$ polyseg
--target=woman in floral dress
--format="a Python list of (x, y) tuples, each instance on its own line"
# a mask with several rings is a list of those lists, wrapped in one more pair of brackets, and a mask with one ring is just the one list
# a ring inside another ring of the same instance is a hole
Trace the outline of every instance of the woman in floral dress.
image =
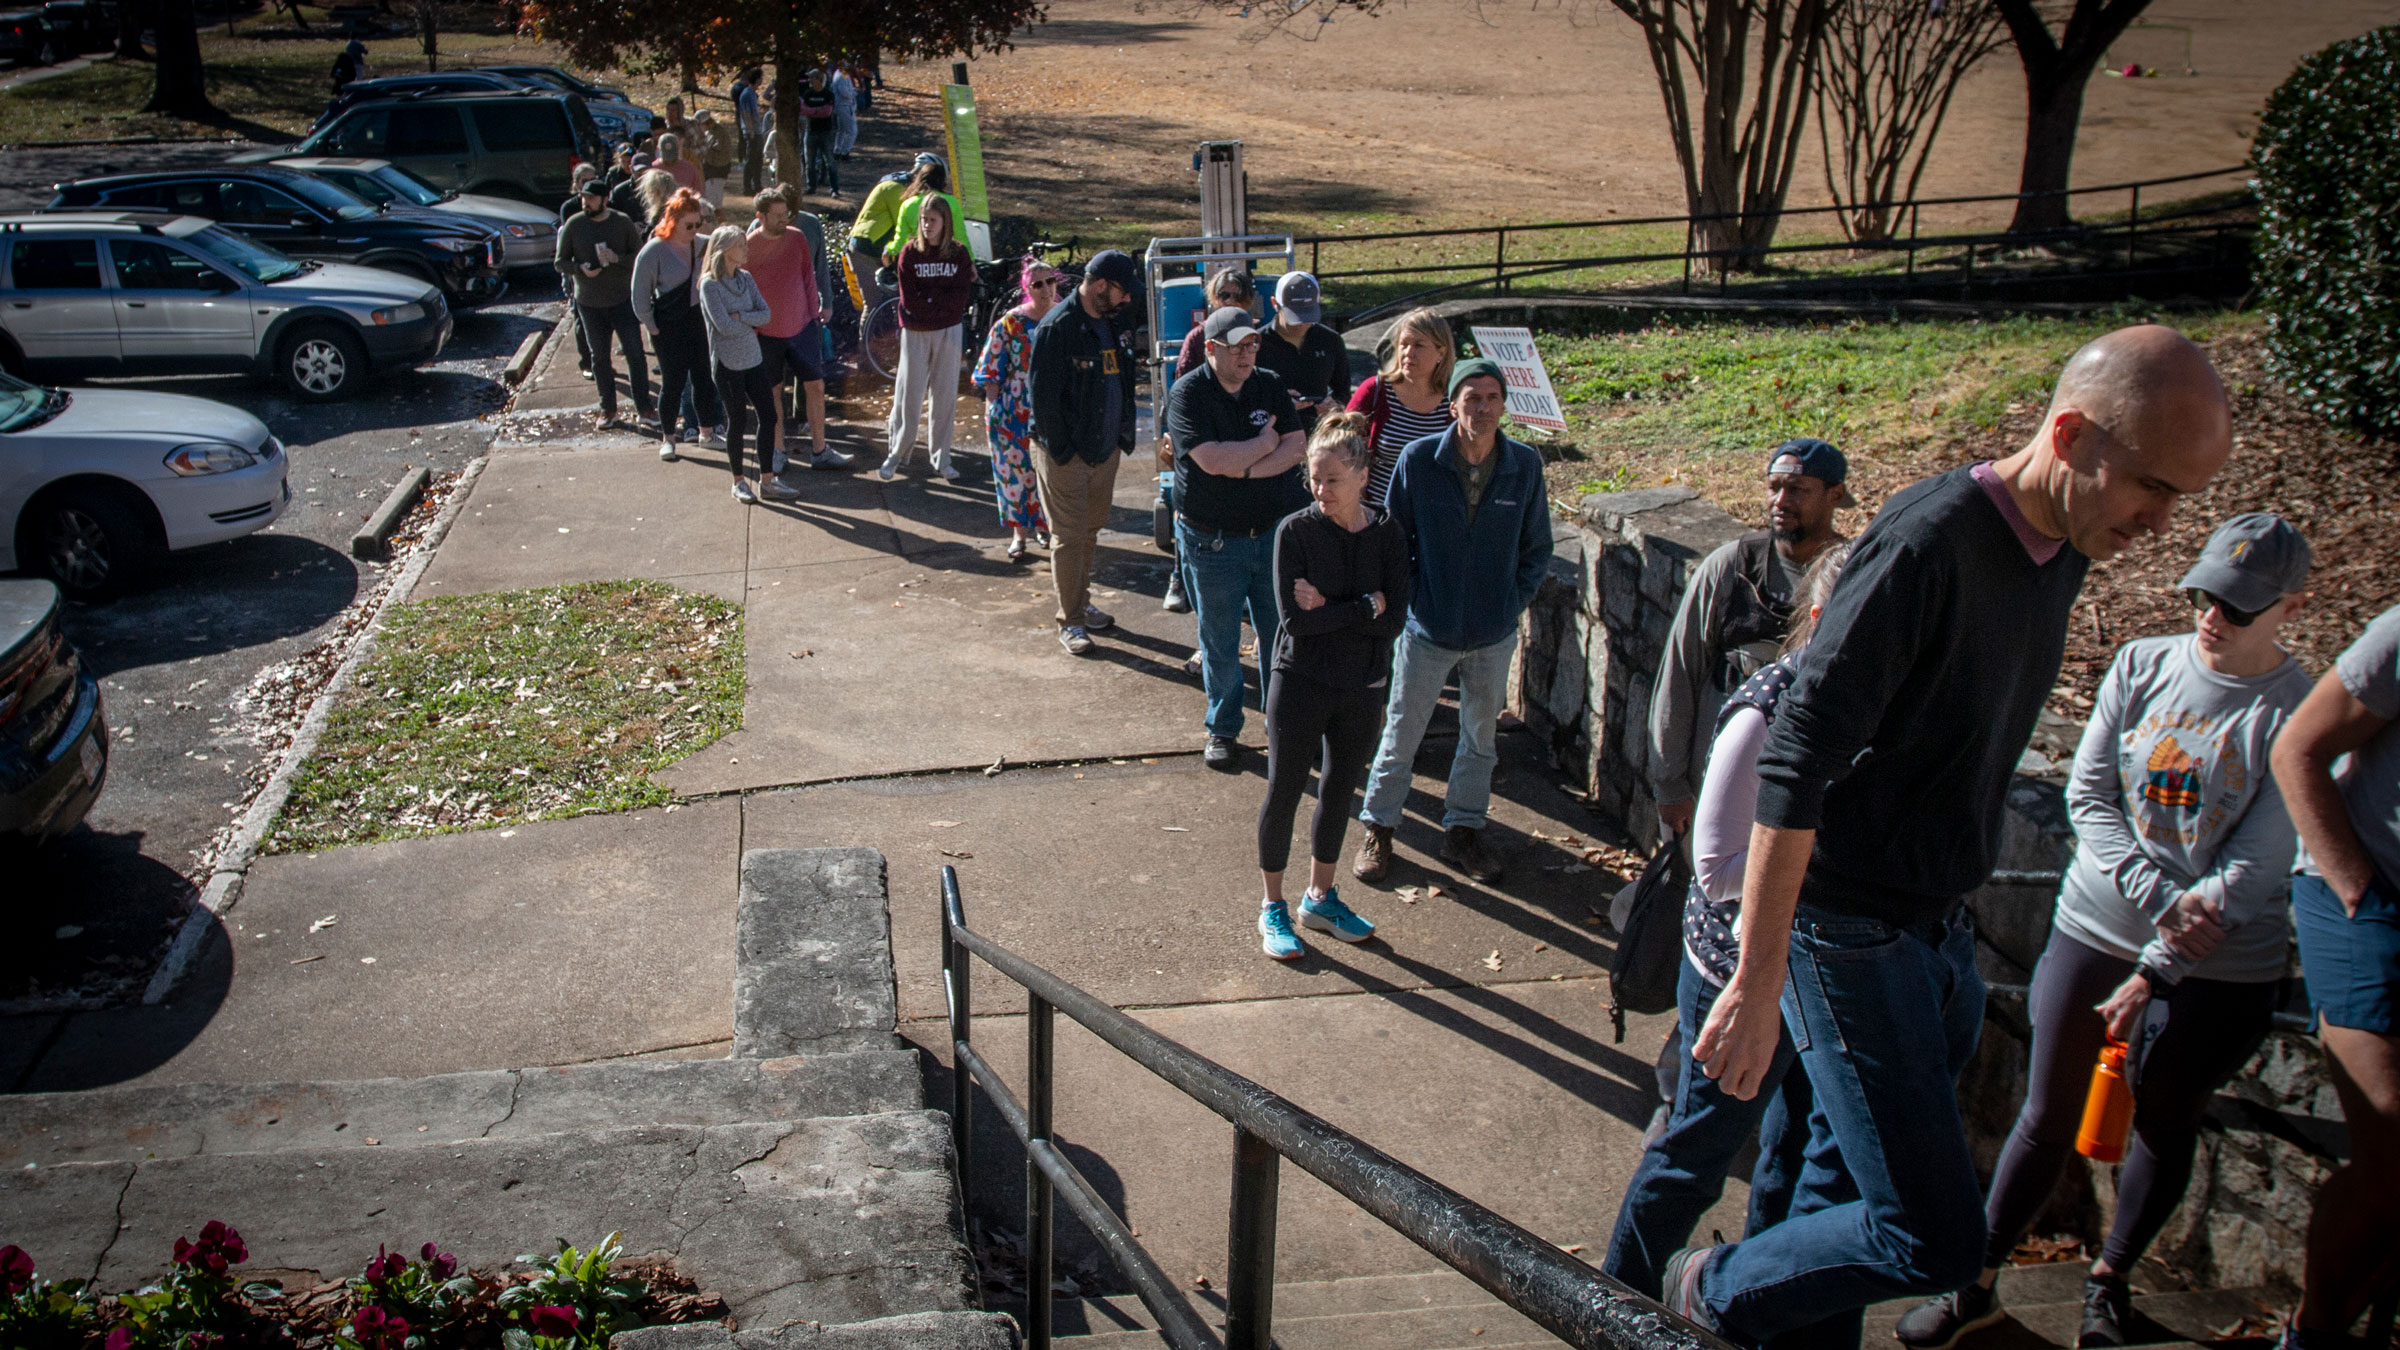
[(1034, 330), (1072, 282), (1055, 268), (1035, 258), (1027, 258), (1021, 274), (1022, 302), (996, 320), (973, 373), (973, 381), (987, 402), (986, 421), (999, 515), (1012, 533), (1007, 555), (1012, 562), (1023, 559), (1031, 535), (1045, 534), (1046, 520), (1038, 497), (1033, 460), (1033, 412), (1029, 380)]

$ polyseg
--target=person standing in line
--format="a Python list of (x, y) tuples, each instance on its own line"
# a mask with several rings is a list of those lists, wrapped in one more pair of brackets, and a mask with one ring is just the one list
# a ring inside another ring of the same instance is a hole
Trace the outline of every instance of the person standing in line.
[(642, 245), (639, 229), (629, 217), (612, 209), (597, 179), (584, 184), (581, 210), (560, 228), (554, 250), (554, 266), (569, 282), (580, 326), (590, 339), (593, 370), (601, 405), (594, 424), (603, 429), (619, 427), (615, 370), (609, 358), (608, 343), (613, 336), (625, 359), (637, 416), (635, 427), (645, 435), (656, 435), (640, 327), (630, 303), (632, 261)]
[(1353, 944), (1371, 938), (1375, 927), (1342, 902), (1334, 883), (1349, 812), (1380, 731), (1390, 678), (1392, 644), (1405, 620), (1410, 583), (1407, 536), (1390, 517), (1367, 506), (1363, 498), (1371, 457), (1361, 415), (1341, 411), (1322, 419), (1307, 448), (1306, 473), (1313, 505), (1281, 520), (1274, 537), (1274, 581), (1279, 617), (1264, 711), (1268, 743), (1268, 785), (1258, 818), (1258, 856), (1265, 889), (1257, 925), (1266, 955), (1284, 961), (1304, 955), (1282, 891), (1295, 817), (1314, 760), (1321, 765), (1311, 840), (1309, 881), (1300, 902), (1301, 924)]
[(363, 42), (353, 39), (348, 42), (334, 62), (331, 75), (333, 91), (338, 96), (351, 84), (368, 77), (368, 51)]
[(1373, 884), (1390, 872), (1393, 834), (1411, 785), (1413, 760), (1446, 683), (1456, 674), (1459, 736), (1446, 786), (1441, 857), (1475, 882), (1496, 883), (1505, 869), (1484, 838), (1498, 727), (1521, 616), (1532, 601), (1552, 557), (1552, 533), (1540, 455), (1499, 430), (1506, 400), (1505, 378), (1495, 361), (1479, 358), (1455, 365), (1448, 390), (1454, 422), (1448, 431), (1408, 445), (1392, 478), (1388, 510), (1409, 534), (1416, 572), (1406, 627), (1401, 636), (1395, 681), (1361, 819), (1366, 825), (1353, 872)]
[(696, 198), (702, 194), (704, 180), (701, 165), (684, 156), (684, 138), (680, 133), (668, 132), (657, 137), (658, 155), (652, 166), (654, 170), (670, 175), (675, 187), (690, 191)]
[(1362, 383), (1350, 398), (1349, 409), (1366, 413), (1369, 419), (1368, 439), (1377, 454), (1368, 489), (1369, 504), (1381, 508), (1387, 503), (1390, 486), (1404, 449), (1419, 440), (1440, 435), (1450, 428), (1454, 419), (1447, 396), (1456, 348), (1447, 321), (1432, 309), (1419, 308), (1400, 317), (1390, 330), (1390, 354), (1379, 372)]
[(2358, 1344), (2348, 1333), (2371, 1303), (2400, 1283), (2400, 1171), (2400, 606), (2380, 613), (2315, 686), (2286, 726), (2273, 751), (2273, 770), (2303, 847), (2292, 885), (2292, 910), (2302, 968), (2351, 1144), (2349, 1160), (2319, 1185), (2308, 1233), (2302, 1298), (2284, 1329), (2281, 1350), (2337, 1350)]
[[(1689, 824), (1693, 875), (1682, 912), (1683, 956), (1677, 979), (1677, 1026), (1669, 1035), (1669, 1052), (1678, 1061), (1661, 1078), (1669, 1087), (1666, 1114), (1654, 1127), (1624, 1195), (1601, 1269), (1640, 1292), (1658, 1298), (1663, 1265), (1720, 1197), (1733, 1161), (1755, 1134), (1758, 1143), (1745, 1231), (1752, 1235), (1786, 1218), (1812, 1138), (1810, 1093), (1788, 1031), (1780, 1041), (1756, 1095), (1737, 1099), (1688, 1063), (1698, 1031), (1736, 966), (1742, 883), (1758, 791), (1757, 760), (1767, 728), (1846, 561), (1847, 547), (1838, 543), (1818, 555), (1793, 593), (1808, 604), (1779, 644), (1778, 657), (1743, 682), (1722, 705), (1696, 815)], [(1817, 1140), (1820, 1152), (1830, 1152), (1830, 1140)]]
[(636, 319), (651, 339), (660, 367), (660, 408), (663, 412), (659, 450), (661, 461), (677, 460), (673, 422), (689, 391), (700, 424), (713, 429), (703, 443), (712, 449), (723, 447), (723, 417), (710, 371), (706, 323), (699, 307), (697, 284), (702, 256), (700, 237), (701, 200), (688, 189), (680, 189), (666, 205), (660, 222), (635, 258), (631, 281), (631, 303)]
[(846, 65), (832, 65), (829, 86), (834, 101), (835, 127), (832, 152), (835, 161), (848, 162), (858, 135), (859, 90)]
[[(1255, 304), (1255, 289), (1248, 273), (1241, 268), (1228, 266), (1211, 275), (1204, 288), (1208, 306), (1182, 339), (1172, 377), (1177, 380), (1204, 364), (1206, 357), (1205, 321), (1208, 314), (1228, 306), (1250, 312)], [(1162, 602), (1162, 610), (1178, 614), (1191, 612), (1190, 596), (1195, 589), (1190, 579), (1188, 563), (1178, 548)], [(1174, 484), (1175, 450), (1163, 427), (1158, 429), (1158, 460), (1161, 473), (1161, 490), (1170, 513), (1175, 509)], [(1186, 664), (1187, 673), (1200, 673), (1200, 655), (1196, 652)]]
[(965, 313), (973, 293), (976, 271), (965, 247), (950, 237), (947, 199), (935, 197), (922, 214), (917, 234), (901, 247), (897, 262), (901, 347), (887, 429), (888, 453), (876, 474), (890, 482), (913, 449), (926, 406), (930, 401), (929, 463), (944, 480), (957, 480), (961, 474), (951, 462)]
[(1263, 332), (1257, 365), (1282, 381), (1306, 427), (1312, 430), (1320, 415), (1346, 407), (1352, 396), (1349, 351), (1339, 336), (1323, 324), (1320, 291), (1315, 277), (1305, 272), (1285, 273), (1277, 283), (1274, 320)]
[[(589, 162), (579, 162), (571, 175), (572, 191), (558, 209), (558, 222), (562, 226), (582, 210), (582, 197), (587, 185), (600, 181), (599, 167)], [(583, 327), (580, 314), (570, 304), (577, 353), (578, 369), (581, 378), (588, 380), (593, 378), (591, 345)]]
[(753, 66), (742, 71), (733, 84), (732, 91), (743, 176), (743, 190), (746, 195), (756, 195), (762, 186), (765, 132), (758, 85), (762, 72), (759, 67)]
[(878, 278), (878, 270), (888, 265), (906, 237), (899, 234), (898, 219), (902, 201), (924, 183), (946, 183), (946, 168), (939, 156), (920, 151), (909, 170), (886, 175), (867, 193), (853, 219), (847, 246), (853, 272), (858, 280), (868, 313), (889, 297)]
[(1043, 537), (1047, 531), (1033, 460), (1033, 413), (1030, 391), (1030, 366), (1034, 331), (1072, 285), (1055, 267), (1030, 255), (1021, 267), (1021, 301), (996, 320), (971, 377), (986, 401), (985, 419), (999, 516), (1012, 535), (1006, 554), (1011, 563), (1024, 559), (1030, 537)]
[(2311, 550), (2299, 532), (2276, 516), (2251, 512), (2221, 524), (2181, 583), (2197, 615), (2194, 632), (2134, 640), (2120, 649), (2100, 686), (2075, 761), (2066, 801), (2078, 844), (2027, 996), (2033, 1029), (2027, 1096), (1996, 1165), (1985, 1209), (1987, 1237), (1981, 1278), (1918, 1306), (1899, 1321), (1894, 1337), (1914, 1350), (1946, 1347), (2004, 1316), (1995, 1281), (2071, 1162), (2093, 1064), (2106, 1041), (2136, 1046), (2134, 1131), (2117, 1180), (2113, 1223), (2085, 1283), (2079, 1347), (2125, 1346), (2135, 1333), (2126, 1277), (2185, 1194), (2204, 1107), (2249, 1058), (2268, 1031), (2290, 945), (2284, 901), (2296, 837), (2269, 770), (2270, 747), (2312, 682), (2276, 642), (2281, 627), (2303, 604)]
[(693, 114), (691, 125), (692, 152), (701, 166), (703, 197), (713, 210), (722, 210), (726, 182), (733, 170), (736, 152), (731, 136), (712, 110), (702, 109)]
[(1246, 311), (1226, 306), (1206, 320), (1207, 364), (1176, 381), (1167, 395), (1164, 421), (1175, 452), (1176, 539), (1179, 557), (1192, 576), (1206, 698), (1204, 764), (1225, 773), (1236, 770), (1246, 688), (1240, 648), (1244, 616), (1258, 637), (1262, 678), (1275, 647), (1279, 612), (1274, 589), (1274, 532), (1278, 524), (1308, 501), (1300, 469), (1308, 441), (1281, 381), (1256, 366), (1260, 334)]
[(1989, 878), (1999, 847), (2009, 781), (2061, 666), (2067, 621), (2088, 566), (2165, 527), (2177, 499), (2203, 489), (2231, 452), (2230, 414), (2222, 387), (2201, 349), (2169, 328), (2138, 325), (2097, 338), (2069, 358), (2042, 424), (2016, 454), (1926, 479), (1894, 496), (1859, 538), (1760, 755), (1757, 818), (1746, 863), (1737, 967), (1696, 1038), (1693, 1057), (1724, 1091), (1745, 1100), (1759, 1091), (1787, 1022), (1841, 1166), (1831, 1177), (1804, 1175), (1789, 1219), (1739, 1242), (1676, 1252), (1663, 1271), (1663, 1303), (1701, 1325), (1750, 1343), (1824, 1323), (1855, 1324), (1869, 1302), (1956, 1289), (1976, 1279), (1984, 1255), (1980, 1190), (1954, 1087), (1979, 1037), (1985, 996), (1965, 897)]
[(853, 457), (827, 447), (825, 428), (824, 334), (813, 252), (807, 234), (792, 226), (797, 189), (787, 184), (762, 192), (756, 200), (756, 218), (749, 239), (749, 269), (774, 312), (771, 321), (759, 330), (768, 383), (778, 391), (777, 447), (767, 471), (780, 476), (785, 467), (783, 451), (792, 433), (780, 417), (784, 381), (797, 379), (803, 395), (811, 440), (810, 469), (833, 471), (850, 467)]
[[(776, 392), (763, 354), (773, 339), (761, 340), (757, 330), (771, 321), (772, 309), (746, 267), (749, 239), (737, 226), (727, 225), (712, 233), (703, 263), (699, 291), (716, 388), (726, 411), (725, 447), (733, 477), (732, 496), (746, 506), (762, 498), (786, 502), (799, 496), (769, 469), (768, 441), (776, 435)], [(747, 428), (754, 428), (755, 476), (745, 477), (742, 441)]]
[(1691, 574), (1666, 643), (1651, 702), (1648, 755), (1650, 777), (1661, 823), (1676, 837), (1687, 832), (1719, 707), (1730, 692), (1776, 658), (1783, 635), (1790, 630), (1799, 580), (1813, 559), (1843, 538), (1834, 527), (1837, 508), (1852, 504), (1846, 489), (1846, 457), (1828, 441), (1796, 437), (1772, 449), (1765, 472), (1769, 529), (1748, 533), (1713, 550)]
[(836, 128), (836, 107), (826, 70), (820, 68), (808, 71), (800, 95), (800, 107), (803, 118), (805, 180), (807, 192), (826, 190), (837, 202), (842, 197), (833, 146)]
[(959, 200), (950, 190), (946, 164), (936, 157), (920, 155), (917, 166), (903, 186), (893, 216), (893, 226), (884, 260), (887, 265), (895, 262), (899, 246), (918, 235), (920, 214), (929, 201), (937, 199), (944, 203), (951, 221), (952, 237), (963, 246), (969, 245), (965, 214)]
[(1052, 527), (1052, 570), (1059, 641), (1069, 654), (1084, 655), (1094, 650), (1090, 632), (1113, 626), (1113, 617), (1089, 604), (1090, 581), (1098, 533), (1108, 520), (1119, 454), (1132, 452), (1135, 432), (1135, 368), (1131, 316), (1139, 314), (1140, 272), (1132, 258), (1119, 250), (1104, 250), (1089, 259), (1073, 304), (1057, 304), (1035, 331), (1031, 380), (1038, 453), (1034, 460), (1041, 498)]

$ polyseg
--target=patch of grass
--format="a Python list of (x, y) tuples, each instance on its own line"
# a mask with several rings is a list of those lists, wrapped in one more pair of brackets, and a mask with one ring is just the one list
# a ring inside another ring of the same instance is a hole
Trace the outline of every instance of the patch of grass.
[(646, 776), (739, 727), (745, 690), (742, 611), (732, 604), (651, 581), (626, 581), (427, 600), (398, 608), (372, 657), (336, 707), (320, 744), (301, 772), (267, 851), (296, 852), (549, 818), (665, 804), (672, 794)]

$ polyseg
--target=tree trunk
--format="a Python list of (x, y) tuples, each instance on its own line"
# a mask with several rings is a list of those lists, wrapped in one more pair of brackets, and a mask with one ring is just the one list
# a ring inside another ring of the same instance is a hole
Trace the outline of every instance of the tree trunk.
[(196, 120), (211, 120), (220, 115), (206, 96), (204, 68), (198, 41), (195, 16), (191, 0), (157, 0), (155, 27), (156, 55), (153, 93), (143, 111)]
[(699, 65), (696, 55), (687, 52), (680, 58), (680, 71), (681, 75), (680, 88), (682, 92), (689, 94), (702, 92), (699, 77)]
[(115, 55), (120, 60), (147, 60), (150, 55), (142, 45), (141, 35), (150, 6), (137, 0), (122, 0), (118, 7)]
[(429, 73), (438, 71), (438, 4), (433, 0), (419, 0), (417, 11), (422, 45)]
[(788, 33), (778, 36), (774, 49), (775, 93), (773, 104), (775, 157), (780, 170), (777, 182), (806, 185), (805, 170), (801, 156), (800, 128), (802, 123), (800, 93), (805, 82), (808, 66), (799, 49), (796, 35)]
[(2021, 196), (2008, 230), (2016, 234), (2062, 229), (2073, 223), (2066, 190), (2069, 185), (2073, 153), (2078, 132), (2081, 106), (2090, 70), (2089, 66), (2044, 78), (2028, 69), (2028, 114), (2020, 187)]

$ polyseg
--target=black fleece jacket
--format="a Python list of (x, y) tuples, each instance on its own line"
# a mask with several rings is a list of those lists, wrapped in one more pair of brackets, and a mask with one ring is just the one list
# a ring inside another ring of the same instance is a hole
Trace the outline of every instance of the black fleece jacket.
[[(1273, 562), (1280, 624), (1271, 669), (1303, 676), (1328, 688), (1363, 689), (1388, 680), (1392, 643), (1406, 622), (1410, 580), (1409, 548), (1405, 533), (1390, 516), (1379, 513), (1365, 529), (1353, 533), (1312, 505), (1285, 517), (1276, 530)], [(1314, 610), (1301, 610), (1295, 599), (1295, 582), (1305, 577), (1328, 601)], [(1377, 617), (1367, 597), (1380, 590), (1385, 598), (1383, 613)]]

